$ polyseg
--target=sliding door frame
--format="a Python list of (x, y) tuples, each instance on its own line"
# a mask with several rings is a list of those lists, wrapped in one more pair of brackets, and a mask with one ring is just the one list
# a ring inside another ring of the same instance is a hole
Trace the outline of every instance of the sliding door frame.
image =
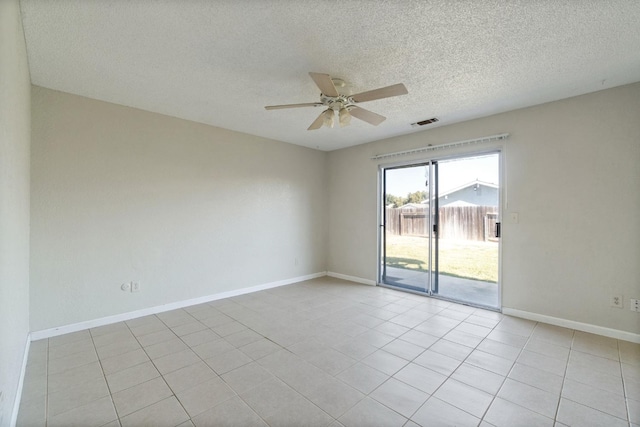
[(502, 238), (504, 234), (504, 227), (502, 227), (499, 244), (498, 263), (498, 307), (489, 307), (465, 301), (454, 300), (433, 292), (433, 269), (431, 252), (434, 238), (434, 215), (430, 206), (429, 213), (429, 231), (428, 235), (429, 245), (428, 281), (426, 285), (426, 292), (421, 292), (392, 285), (383, 282), (383, 276), (385, 269), (386, 242), (385, 235), (385, 225), (386, 177), (385, 170), (416, 166), (429, 166), (429, 197), (431, 198), (431, 191), (434, 182), (436, 187), (436, 196), (438, 186), (436, 174), (438, 162), (462, 158), (495, 154), (499, 155), (498, 183), (499, 187), (498, 197), (499, 201), (498, 219), (502, 224), (503, 211), (505, 210), (504, 181), (504, 161), (505, 153), (502, 145), (479, 150), (466, 150), (442, 156), (425, 157), (399, 162), (378, 164), (377, 195), (377, 216), (376, 285), (398, 290), (485, 309), (501, 312), (502, 308)]

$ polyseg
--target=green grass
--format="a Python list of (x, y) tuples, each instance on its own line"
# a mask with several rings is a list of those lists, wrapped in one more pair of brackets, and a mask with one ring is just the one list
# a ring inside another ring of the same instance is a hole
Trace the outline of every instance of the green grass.
[[(439, 265), (440, 273), (453, 276), (497, 283), (498, 275), (498, 243), (494, 242), (468, 241), (440, 239), (439, 244)], [(389, 235), (387, 239), (386, 253), (387, 257), (387, 266), (422, 271), (428, 271), (428, 239), (423, 237)]]

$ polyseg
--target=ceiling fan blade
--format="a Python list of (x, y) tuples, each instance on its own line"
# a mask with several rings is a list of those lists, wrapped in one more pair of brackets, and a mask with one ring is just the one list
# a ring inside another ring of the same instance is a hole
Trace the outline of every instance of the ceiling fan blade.
[(309, 72), (309, 74), (316, 84), (320, 90), (322, 94), (332, 97), (336, 97), (340, 95), (339, 94), (332, 80), (331, 79), (330, 75), (326, 74), (319, 73)]
[(322, 128), (324, 117), (324, 110), (309, 127), (307, 130), (312, 130), (319, 129), (321, 126)]
[(289, 108), (310, 107), (316, 107), (324, 105), (321, 103), (301, 103), (299, 104), (293, 104), (279, 105), (265, 106), (266, 111), (267, 110), (284, 109)]
[(405, 86), (401, 83), (393, 85), (353, 95), (350, 97), (356, 102), (362, 102), (369, 101), (391, 97), (408, 94), (408, 91)]
[(352, 116), (371, 124), (376, 126), (383, 122), (386, 118), (386, 117), (362, 108), (354, 106), (354, 107), (349, 108), (349, 112)]

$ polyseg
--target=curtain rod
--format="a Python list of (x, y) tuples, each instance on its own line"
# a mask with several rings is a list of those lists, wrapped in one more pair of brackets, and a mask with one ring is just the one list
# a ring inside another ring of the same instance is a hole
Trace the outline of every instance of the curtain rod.
[(407, 155), (430, 151), (434, 151), (443, 149), (487, 142), (507, 139), (510, 135), (507, 133), (503, 133), (484, 137), (448, 143), (433, 146), (431, 145), (425, 147), (409, 150), (376, 155), (371, 158), (372, 160), (376, 160)]

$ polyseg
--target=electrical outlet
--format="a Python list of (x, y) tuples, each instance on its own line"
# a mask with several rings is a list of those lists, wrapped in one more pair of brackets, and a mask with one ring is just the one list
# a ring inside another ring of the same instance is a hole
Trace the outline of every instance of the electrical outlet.
[(640, 300), (638, 299), (630, 299), (630, 309), (631, 311), (640, 312)]
[(131, 287), (130, 283), (126, 283), (122, 284), (120, 288), (121, 288), (122, 291), (129, 291)]
[(619, 295), (613, 295), (615, 296), (611, 296), (610, 303), (611, 307), (623, 309), (623, 297)]
[(139, 292), (140, 290), (140, 282), (131, 282), (131, 292)]

